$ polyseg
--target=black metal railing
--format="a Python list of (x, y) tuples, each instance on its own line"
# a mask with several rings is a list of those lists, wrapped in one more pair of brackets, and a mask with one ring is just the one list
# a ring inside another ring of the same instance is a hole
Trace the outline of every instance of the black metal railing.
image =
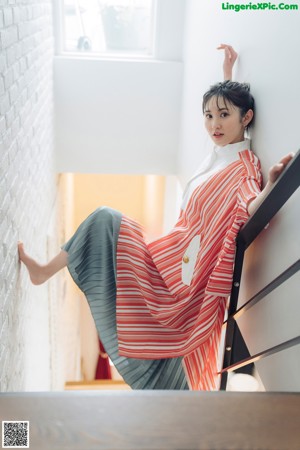
[(291, 347), (300, 343), (300, 336), (284, 342), (261, 352), (238, 361), (233, 362), (233, 357), (235, 341), (234, 336), (238, 328), (236, 323), (236, 319), (249, 309), (262, 300), (271, 292), (280, 285), (286, 281), (300, 269), (300, 258), (285, 270), (244, 304), (241, 308), (237, 309), (241, 276), (243, 267), (244, 255), (246, 250), (268, 224), (270, 221), (298, 188), (300, 184), (300, 149), (298, 151), (274, 184), (273, 188), (263, 202), (250, 218), (240, 231), (236, 240), (236, 254), (234, 268), (233, 280), (228, 314), (228, 318), (225, 322), (226, 328), (225, 344), (222, 374), (220, 389), (225, 390), (226, 388), (228, 372), (236, 370), (270, 355)]

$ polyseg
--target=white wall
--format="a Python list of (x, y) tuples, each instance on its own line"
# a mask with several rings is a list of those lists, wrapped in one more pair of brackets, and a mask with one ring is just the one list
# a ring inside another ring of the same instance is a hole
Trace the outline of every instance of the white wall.
[[(248, 11), (238, 12), (222, 10), (222, 2), (215, 0), (205, 1), (189, 0), (187, 5), (185, 50), (184, 55), (184, 79), (181, 148), (179, 153), (178, 166), (181, 177), (184, 181), (190, 175), (207, 150), (209, 144), (202, 125), (201, 101), (202, 95), (212, 83), (222, 80), (222, 72), (221, 65), (222, 55), (214, 49), (222, 42), (229, 43), (235, 47), (240, 55), (236, 68), (236, 80), (250, 82), (257, 108), (255, 129), (253, 133), (253, 148), (261, 160), (265, 176), (269, 166), (287, 152), (296, 151), (300, 144), (298, 133), (300, 114), (299, 110), (300, 98), (299, 80), (300, 76), (300, 62), (298, 57), (300, 41), (299, 25), (300, 11)], [(243, 301), (247, 300), (251, 294), (257, 291), (299, 257), (300, 240), (298, 229), (299, 218), (299, 191), (291, 198), (277, 218), (273, 220), (269, 228), (247, 254), (242, 291)], [(281, 337), (294, 337), (299, 334), (299, 321), (300, 305), (296, 298), (296, 276), (283, 289), (279, 288), (267, 297), (268, 306), (260, 304), (245, 314), (239, 322), (250, 351), (262, 351), (264, 341), (269, 345), (276, 345)], [(299, 347), (281, 354), (286, 364), (286, 368), (280, 368), (277, 355), (260, 362), (257, 366), (266, 388), (277, 390), (300, 390), (300, 378), (287, 375), (292, 372), (299, 373), (300, 368)], [(259, 321), (260, 332), (256, 329)], [(275, 323), (275, 317), (279, 319), (279, 323)]]
[[(33, 286), (24, 265), (19, 264), (17, 241), (21, 239), (30, 255), (42, 262), (48, 260), (56, 254), (61, 243), (64, 226), (64, 210), (70, 222), (70, 196), (57, 202), (57, 178), (54, 167), (53, 72), (53, 62), (54, 46), (52, 0), (33, 0), (29, 2), (15, 0), (1, 2), (0, 11), (0, 392), (15, 391), (44, 391), (63, 388), (67, 377), (74, 379), (76, 373), (80, 372), (80, 349), (78, 335), (78, 303), (76, 297), (66, 298), (66, 284), (62, 272), (46, 284), (39, 286)], [(60, 202), (67, 204), (56, 208)]]
[(18, 263), (17, 241), (22, 240), (30, 253), (41, 260), (45, 259), (47, 255), (46, 235), (56, 192), (53, 158), (54, 153), (52, 75), (53, 38), (52, 31), (52, 5), (50, 0), (25, 2), (20, 1), (1, 2), (0, 13), (0, 200), (0, 374), (0, 391), (50, 390), (51, 382), (48, 293), (47, 286), (35, 287), (29, 282), (29, 278), (24, 268)]
[(162, 174), (175, 172), (179, 138), (182, 76), (182, 66), (181, 62), (143, 61), (117, 61), (56, 57), (54, 62), (57, 147), (57, 172), (105, 173), (149, 173)]
[[(186, 0), (158, 0), (154, 59), (127, 59), (117, 60), (101, 58), (72, 57), (59, 53), (61, 46), (57, 45), (58, 56), (54, 60), (55, 111), (57, 140), (56, 145), (57, 172), (157, 174), (176, 174), (180, 126), (182, 83), (182, 48), (185, 4)], [(55, 21), (57, 37), (61, 31), (58, 25), (61, 12), (56, 1), (56, 10)]]
[(195, 159), (200, 160), (204, 152), (202, 144), (208, 143), (202, 124), (201, 100), (203, 94), (212, 83), (222, 80), (222, 54), (215, 50), (219, 43), (228, 42), (236, 48), (240, 55), (236, 65), (236, 80), (249, 82), (257, 104), (256, 124), (253, 140), (253, 146), (261, 159), (266, 173), (266, 168), (281, 155), (288, 151), (298, 149), (299, 139), (295, 131), (299, 122), (300, 114), (297, 105), (300, 96), (299, 81), (300, 62), (297, 57), (300, 39), (299, 27), (300, 11), (244, 11), (238, 12), (222, 10), (220, 0), (203, 1), (189, 0), (187, 4), (186, 31), (184, 58), (185, 73), (183, 107), (183, 127), (181, 151), (179, 161), (181, 174), (188, 176), (193, 170)]

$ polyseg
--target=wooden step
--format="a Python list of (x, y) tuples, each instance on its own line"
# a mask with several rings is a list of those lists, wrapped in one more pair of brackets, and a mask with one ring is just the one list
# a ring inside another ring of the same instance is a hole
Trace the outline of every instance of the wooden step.
[(129, 450), (172, 449), (188, 450), (193, 449), (238, 449), (291, 450), (300, 448), (300, 393), (254, 393), (167, 391), (91, 391), (75, 391), (69, 392), (34, 393), (4, 393), (0, 395), (0, 420), (30, 420), (30, 449), (43, 450), (64, 450), (125, 449)]
[(91, 380), (89, 381), (69, 381), (65, 383), (65, 390), (131, 390), (131, 387), (122, 380)]

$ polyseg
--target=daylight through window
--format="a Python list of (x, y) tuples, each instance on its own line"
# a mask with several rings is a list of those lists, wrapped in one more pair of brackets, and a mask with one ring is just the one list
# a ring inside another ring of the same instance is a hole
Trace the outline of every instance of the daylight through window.
[(65, 52), (84, 52), (89, 54), (138, 55), (151, 55), (153, 51), (154, 7), (155, 0), (63, 0), (63, 36), (64, 43), (63, 47)]

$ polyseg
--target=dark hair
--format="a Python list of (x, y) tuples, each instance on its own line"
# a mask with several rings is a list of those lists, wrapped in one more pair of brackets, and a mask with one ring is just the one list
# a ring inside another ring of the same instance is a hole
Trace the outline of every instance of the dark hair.
[[(226, 80), (226, 81), (218, 83), (210, 87), (210, 89), (204, 94), (203, 98), (202, 109), (204, 114), (206, 105), (210, 101), (212, 97), (216, 97), (217, 106), (219, 98), (223, 99), (227, 108), (226, 101), (227, 101), (240, 110), (241, 118), (245, 115), (248, 110), (252, 109), (254, 113), (254, 99), (250, 91), (250, 85), (247, 83), (242, 83)], [(254, 117), (248, 125), (248, 126), (253, 125)]]

